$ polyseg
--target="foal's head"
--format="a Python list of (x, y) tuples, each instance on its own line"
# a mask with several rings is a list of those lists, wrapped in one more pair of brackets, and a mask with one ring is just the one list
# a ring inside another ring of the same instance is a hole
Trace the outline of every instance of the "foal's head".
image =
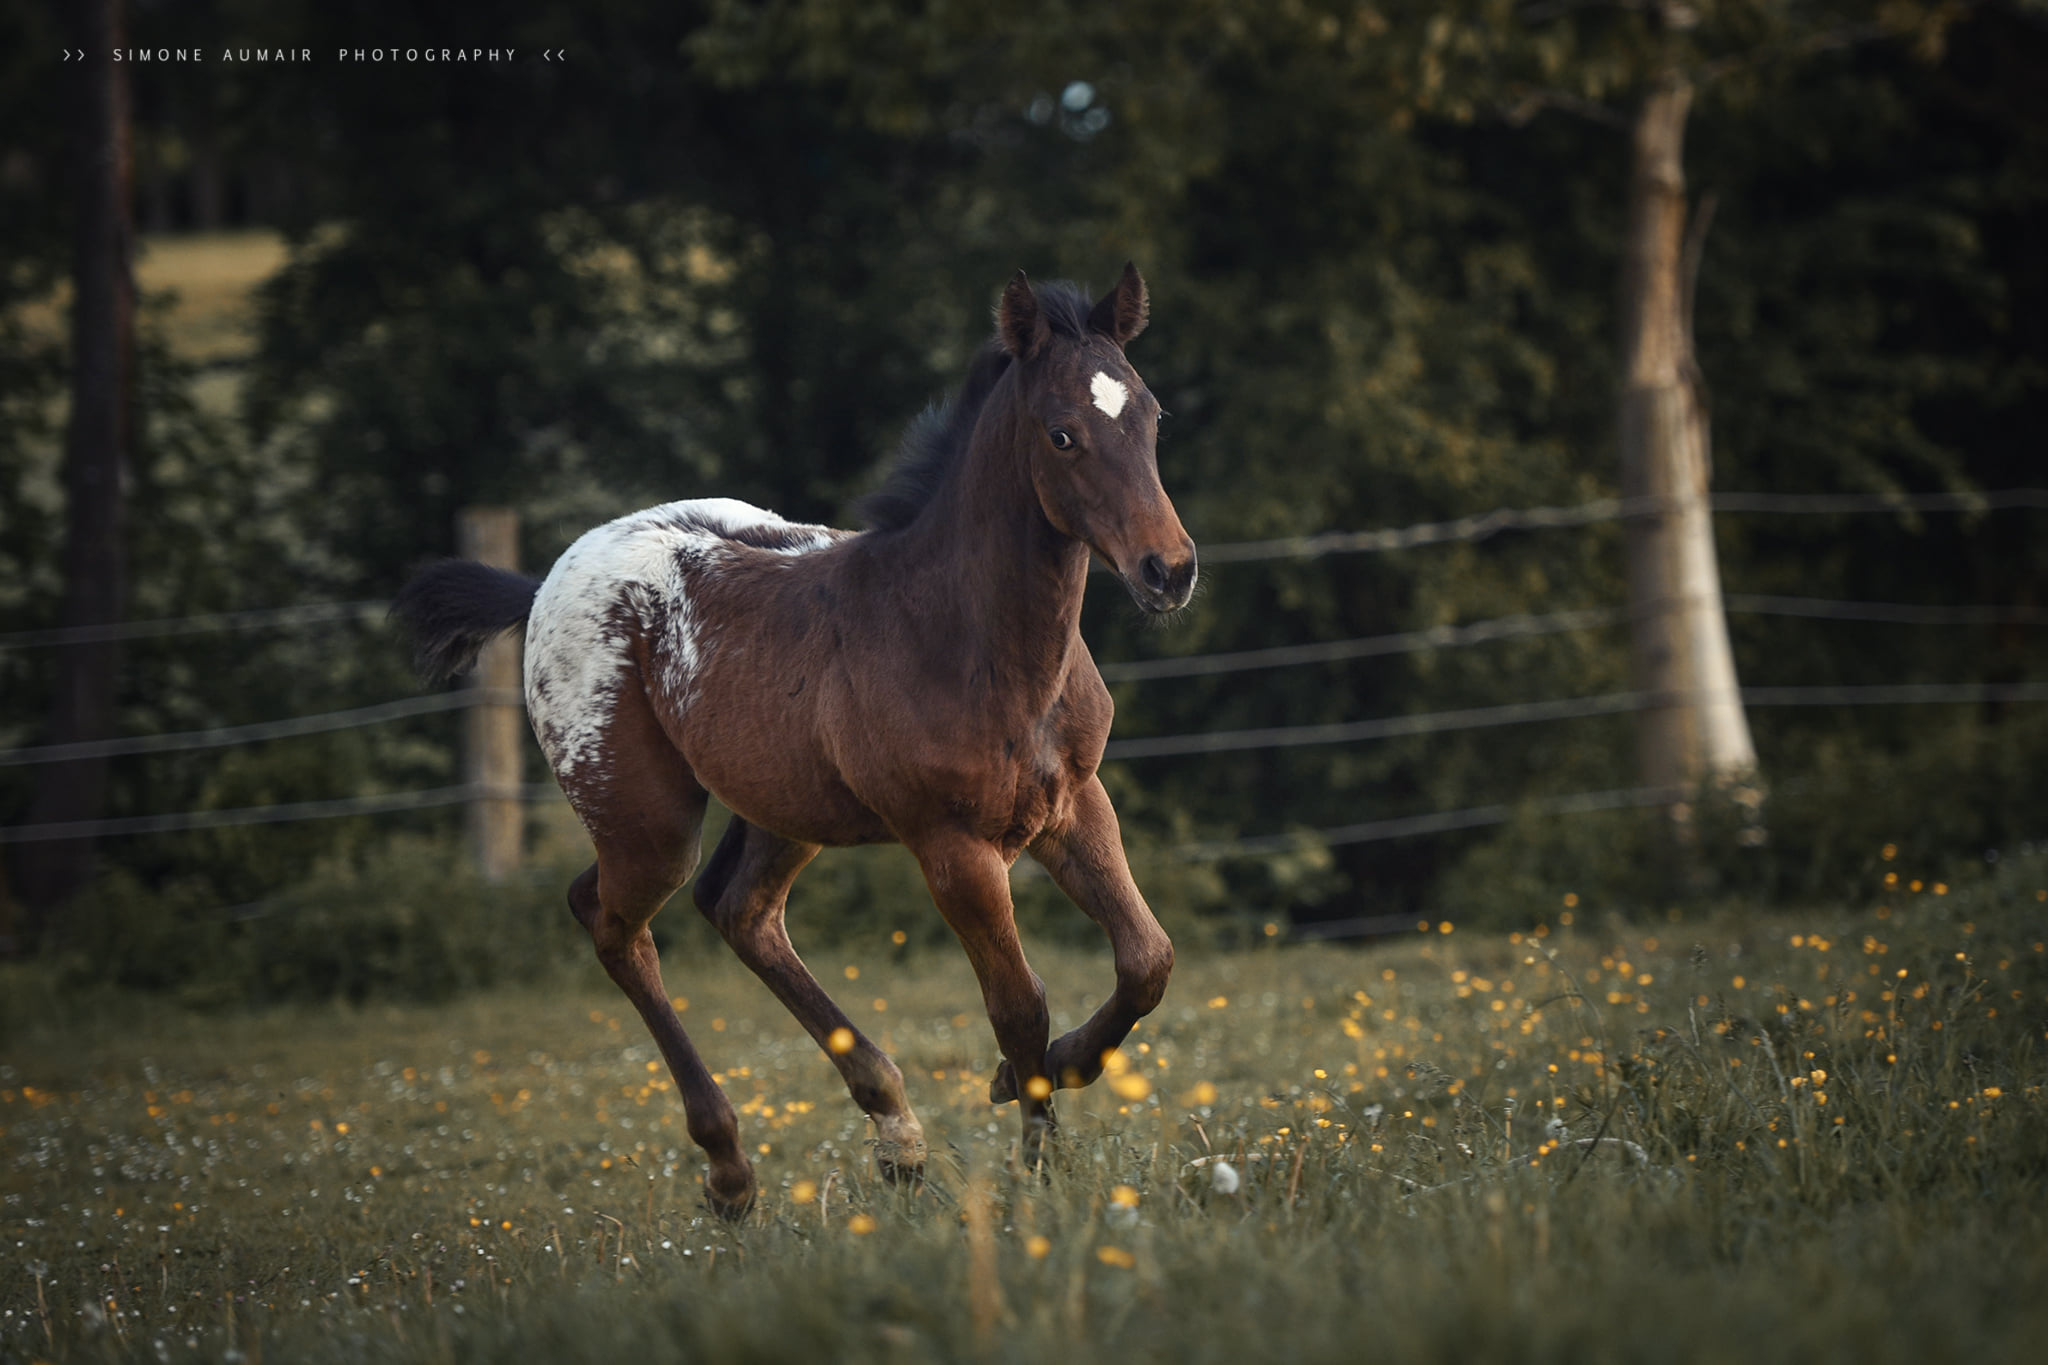
[(1172, 611), (1188, 603), (1197, 573), (1195, 548), (1161, 485), (1155, 445), (1161, 408), (1124, 355), (1123, 347), (1147, 325), (1148, 304), (1145, 285), (1134, 266), (1127, 265), (1117, 286), (1093, 306), (1078, 336), (1053, 327), (1022, 271), (1009, 282), (998, 308), (998, 341), (1013, 359), (1016, 413), (1042, 512), (1056, 529), (1083, 542), (1114, 567), (1139, 605), (1152, 612)]

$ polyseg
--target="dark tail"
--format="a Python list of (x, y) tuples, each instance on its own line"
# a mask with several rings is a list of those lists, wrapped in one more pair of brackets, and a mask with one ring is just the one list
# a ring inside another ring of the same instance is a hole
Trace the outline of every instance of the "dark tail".
[(389, 614), (404, 625), (415, 642), (415, 665), (427, 682), (442, 683), (472, 668), (482, 647), (496, 636), (525, 622), (541, 584), (528, 576), (466, 560), (449, 559), (432, 563), (416, 572), (393, 601)]

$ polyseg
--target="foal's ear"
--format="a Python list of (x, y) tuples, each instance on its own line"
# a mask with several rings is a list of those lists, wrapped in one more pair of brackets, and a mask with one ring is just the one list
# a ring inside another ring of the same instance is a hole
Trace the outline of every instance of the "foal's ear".
[(1090, 329), (1111, 337), (1121, 347), (1141, 333), (1147, 324), (1149, 313), (1149, 299), (1145, 283), (1133, 263), (1127, 262), (1118, 285), (1095, 304), (1089, 318)]
[(1037, 353), (1050, 338), (1050, 327), (1040, 308), (1024, 272), (1020, 269), (1005, 287), (997, 307), (997, 334), (1003, 348), (1017, 360), (1027, 360)]

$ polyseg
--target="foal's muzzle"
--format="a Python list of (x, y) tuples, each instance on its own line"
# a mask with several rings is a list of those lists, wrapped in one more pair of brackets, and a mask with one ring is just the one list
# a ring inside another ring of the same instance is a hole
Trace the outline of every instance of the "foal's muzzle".
[(1151, 612), (1161, 613), (1182, 608), (1190, 600), (1198, 572), (1196, 555), (1190, 543), (1184, 558), (1172, 562), (1158, 553), (1149, 553), (1141, 559), (1136, 576), (1126, 578), (1127, 586), (1140, 606)]

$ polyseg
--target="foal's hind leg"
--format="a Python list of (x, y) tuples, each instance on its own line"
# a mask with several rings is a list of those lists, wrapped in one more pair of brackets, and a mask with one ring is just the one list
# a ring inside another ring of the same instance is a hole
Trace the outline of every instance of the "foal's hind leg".
[(737, 1219), (752, 1205), (756, 1186), (751, 1164), (740, 1147), (735, 1112), (682, 1028), (663, 983), (649, 922), (694, 868), (706, 798), (681, 759), (668, 744), (642, 698), (623, 695), (610, 728), (607, 761), (592, 766), (599, 775), (586, 780), (572, 774), (563, 784), (597, 847), (598, 861), (575, 880), (569, 891), (570, 908), (589, 933), (602, 966), (636, 1008), (662, 1054), (684, 1102), (689, 1135), (710, 1159), (704, 1195), (714, 1213)]
[(787, 936), (784, 915), (788, 891), (798, 872), (819, 852), (818, 846), (782, 839), (735, 816), (693, 892), (698, 905), (742, 960), (755, 972), (826, 1053), (840, 1072), (853, 1099), (877, 1126), (876, 1162), (882, 1176), (901, 1183), (921, 1178), (927, 1151), (922, 1128), (909, 1106), (901, 1073), (891, 1060), (856, 1028), (807, 969)]
[(710, 1160), (705, 1185), (706, 1202), (720, 1217), (739, 1218), (750, 1208), (756, 1191), (752, 1165), (739, 1146), (736, 1116), (728, 1099), (711, 1075), (675, 1015), (660, 974), (657, 952), (646, 923), (675, 887), (675, 883), (636, 881), (632, 870), (620, 871), (618, 859), (608, 862), (601, 854), (599, 861), (573, 882), (569, 897), (572, 909), (590, 932), (600, 962), (636, 1008), (666, 1061), (684, 1103), (689, 1134)]
[[(1092, 1082), (1102, 1071), (1104, 1053), (1120, 1045), (1138, 1020), (1155, 1009), (1163, 995), (1173, 962), (1173, 947), (1134, 884), (1125, 859), (1115, 813), (1098, 779), (1075, 792), (1075, 816), (1067, 826), (1045, 833), (1030, 850), (1064, 892), (1106, 931), (1112, 945), (1117, 976), (1115, 991), (1084, 1024), (1053, 1041), (1046, 1053), (1046, 1070), (1057, 1086), (1073, 1088)], [(990, 1088), (990, 1102), (1001, 1103), (1015, 1097), (1014, 1072), (1006, 1061), (998, 1070)]]

